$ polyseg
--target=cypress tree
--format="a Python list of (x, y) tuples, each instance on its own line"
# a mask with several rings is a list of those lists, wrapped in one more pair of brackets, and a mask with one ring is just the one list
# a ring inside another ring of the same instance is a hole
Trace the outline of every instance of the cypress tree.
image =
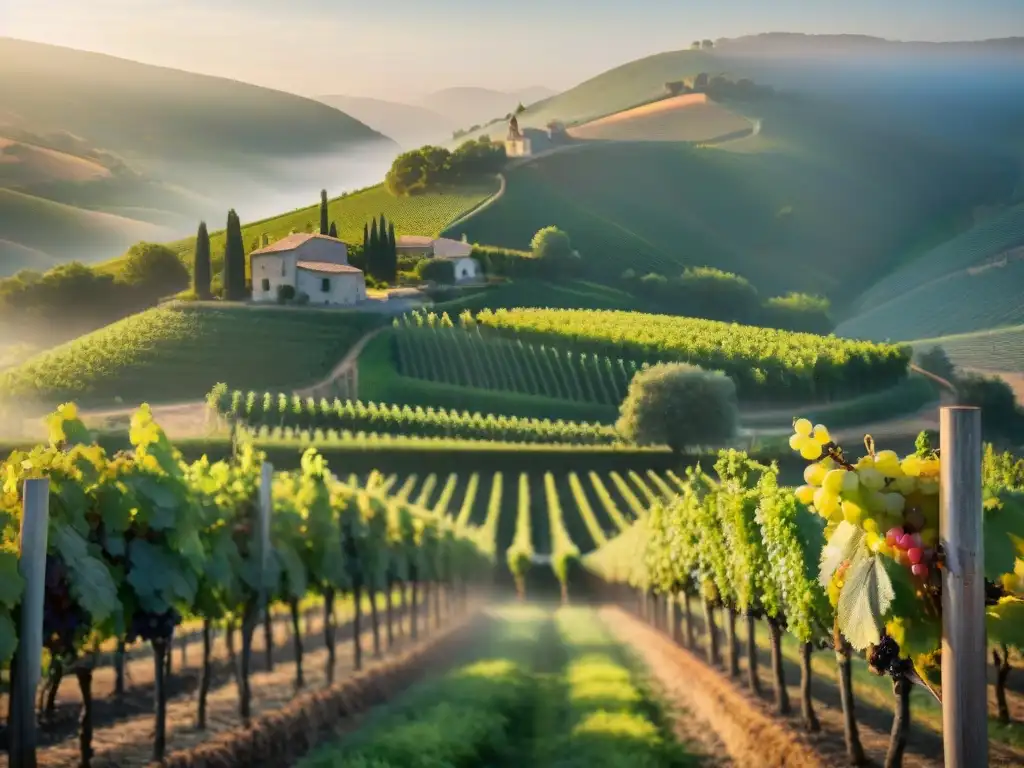
[(229, 211), (226, 232), (225, 254), (224, 261), (224, 298), (231, 301), (239, 301), (245, 299), (245, 254), (239, 217), (233, 209)]
[(206, 223), (202, 221), (199, 225), (196, 239), (194, 255), (192, 289), (196, 296), (201, 299), (206, 300), (211, 298), (211, 261), (209, 236)]
[(389, 282), (394, 283), (397, 279), (397, 244), (393, 222), (389, 222), (388, 227), (388, 256), (387, 269), (389, 277)]
[(366, 255), (366, 261), (367, 271), (376, 279), (380, 279), (381, 275), (380, 252), (380, 246), (377, 223), (376, 219), (373, 219), (369, 237), (369, 246)]
[(331, 221), (328, 235), (333, 238), (338, 238), (337, 228), (335, 222)]
[(325, 235), (329, 235), (330, 225), (328, 215), (328, 207), (327, 194), (326, 190), (321, 190), (320, 215), (320, 234)]

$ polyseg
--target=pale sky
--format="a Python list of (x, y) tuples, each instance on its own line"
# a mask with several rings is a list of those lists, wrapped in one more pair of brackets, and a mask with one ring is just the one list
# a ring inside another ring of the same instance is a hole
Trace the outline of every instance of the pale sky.
[(1024, 35), (1024, 0), (615, 0), (264, 0), (0, 0), (0, 35), (96, 51), (149, 63), (238, 79), (307, 95), (337, 93), (407, 100), (440, 88), (468, 85), (510, 90), (539, 84), (562, 90), (616, 65), (656, 52), (686, 48), (692, 39), (730, 37), (768, 31), (869, 34), (896, 39), (961, 40)]

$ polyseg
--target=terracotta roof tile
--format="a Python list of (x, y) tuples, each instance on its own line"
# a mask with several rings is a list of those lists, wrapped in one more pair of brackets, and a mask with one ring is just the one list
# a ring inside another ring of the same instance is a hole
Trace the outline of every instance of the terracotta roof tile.
[(329, 262), (303, 261), (297, 261), (297, 268), (312, 272), (331, 274), (362, 274), (362, 271), (352, 266)]
[(268, 253), (276, 253), (294, 250), (306, 242), (312, 239), (322, 239), (327, 241), (344, 245), (344, 243), (339, 239), (317, 233), (293, 233), (269, 245), (251, 252), (250, 256), (260, 255)]

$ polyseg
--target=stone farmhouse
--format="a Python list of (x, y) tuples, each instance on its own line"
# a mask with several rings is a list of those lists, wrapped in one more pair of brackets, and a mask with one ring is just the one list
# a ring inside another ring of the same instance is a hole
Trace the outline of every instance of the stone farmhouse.
[(448, 260), (453, 263), (456, 282), (466, 282), (478, 280), (482, 275), (477, 259), (472, 258), (472, 247), (468, 242), (442, 238), (434, 238), (418, 236), (399, 236), (396, 245), (399, 256), (418, 256)]
[(250, 254), (252, 285), (252, 300), (258, 302), (276, 302), (282, 289), (294, 296), (305, 293), (311, 305), (329, 305), (350, 306), (367, 299), (364, 272), (348, 264), (347, 247), (341, 240), (320, 234), (294, 233), (272, 244), (266, 244)]

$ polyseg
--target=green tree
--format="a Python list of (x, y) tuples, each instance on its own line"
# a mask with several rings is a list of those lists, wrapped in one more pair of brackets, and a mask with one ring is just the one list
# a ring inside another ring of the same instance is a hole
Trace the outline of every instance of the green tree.
[(538, 231), (534, 236), (531, 242), (531, 251), (545, 274), (552, 277), (562, 277), (578, 270), (579, 264), (579, 257), (572, 247), (570, 238), (564, 231), (554, 226), (549, 226)]
[(154, 243), (141, 242), (132, 246), (127, 253), (124, 264), (119, 275), (121, 281), (141, 289), (146, 294), (153, 297), (166, 296), (180, 291), (188, 285), (189, 277), (188, 272), (175, 252), (166, 246)]
[(397, 279), (398, 252), (397, 251), (397, 241), (393, 222), (388, 222), (388, 249), (387, 270), (389, 277), (389, 282), (394, 283)]
[(328, 233), (330, 237), (338, 239), (338, 234), (335, 222), (332, 221), (330, 224), (329, 231)]
[(199, 225), (195, 245), (192, 282), (193, 291), (198, 298), (205, 300), (211, 298), (211, 281), (212, 277), (210, 243), (206, 222), (202, 221)]
[(708, 371), (688, 364), (671, 363), (655, 365), (635, 375), (620, 409), (620, 417), (615, 427), (623, 436), (640, 445), (667, 445), (678, 454), (688, 448), (721, 445), (735, 436), (738, 420), (738, 407), (735, 383), (720, 371)]
[(692, 50), (699, 50), (701, 47), (701, 42), (702, 41), (696, 40), (691, 43), (691, 46), (690, 46)]
[(711, 39), (706, 39), (701, 42), (701, 47), (706, 50), (714, 49), (714, 43)]
[(245, 254), (242, 236), (240, 220), (233, 208), (229, 212), (227, 222), (223, 274), (223, 291), (225, 299), (231, 301), (242, 301), (245, 297)]
[(328, 205), (327, 190), (321, 190), (320, 211), (320, 234), (325, 235), (329, 234), (330, 225), (328, 215)]
[(376, 218), (374, 218), (371, 225), (367, 250), (365, 254), (366, 271), (376, 279), (381, 279), (381, 273), (380, 254), (381, 256), (380, 241)]
[(521, 114), (526, 111), (526, 106), (521, 102), (519, 102), (515, 111), (515, 114)]

